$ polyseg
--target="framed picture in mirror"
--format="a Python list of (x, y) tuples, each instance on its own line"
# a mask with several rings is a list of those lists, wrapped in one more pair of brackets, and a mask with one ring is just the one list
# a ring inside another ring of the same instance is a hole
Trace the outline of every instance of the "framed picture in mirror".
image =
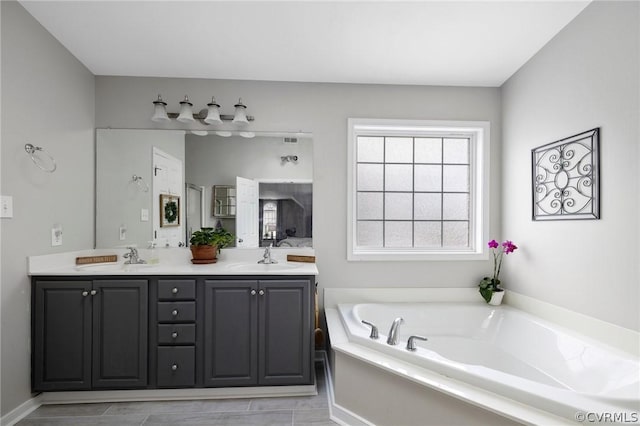
[(160, 226), (163, 227), (180, 226), (180, 197), (175, 195), (165, 194), (160, 194)]

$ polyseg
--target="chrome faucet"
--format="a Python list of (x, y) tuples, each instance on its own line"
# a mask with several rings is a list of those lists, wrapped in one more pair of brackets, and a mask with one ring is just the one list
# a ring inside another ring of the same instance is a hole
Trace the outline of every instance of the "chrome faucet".
[(373, 339), (375, 340), (379, 338), (378, 329), (374, 324), (365, 320), (362, 320), (361, 322), (371, 327), (371, 332), (369, 336), (369, 338)]
[(263, 255), (263, 259), (259, 260), (258, 263), (261, 264), (274, 264), (279, 263), (274, 259), (272, 259), (271, 254), (271, 249), (274, 245), (272, 243), (271, 245), (265, 248), (265, 251)]
[(407, 342), (406, 349), (409, 351), (416, 351), (417, 347), (415, 343), (415, 340), (420, 340), (425, 341), (429, 340), (425, 337), (417, 335), (414, 335), (410, 336)]
[(398, 330), (400, 325), (404, 322), (403, 318), (399, 317), (394, 320), (392, 325), (388, 334), (387, 343), (387, 344), (392, 345), (396, 345), (398, 342)]
[(147, 262), (144, 260), (139, 258), (138, 252), (136, 248), (134, 247), (127, 247), (127, 249), (131, 251), (130, 252), (123, 255), (124, 258), (129, 259), (123, 263), (127, 264), (144, 264)]

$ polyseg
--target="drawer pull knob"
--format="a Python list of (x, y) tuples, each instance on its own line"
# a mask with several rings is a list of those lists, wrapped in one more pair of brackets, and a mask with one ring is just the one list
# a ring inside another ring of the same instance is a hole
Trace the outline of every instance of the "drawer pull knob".
[(178, 333), (177, 332), (173, 332), (171, 335), (171, 337), (175, 339), (176, 338), (178, 337)]
[(91, 290), (90, 294), (93, 296), (95, 296), (97, 293), (97, 291), (95, 290)]
[(83, 297), (89, 296), (87, 295), (89, 294), (88, 291), (83, 291), (82, 294)]
[(176, 309), (175, 309), (172, 311), (172, 315), (175, 316), (179, 315), (178, 314), (178, 310)]
[(174, 371), (178, 370), (178, 366), (177, 364), (173, 364), (171, 367), (172, 370)]
[(178, 292), (178, 288), (176, 287), (175, 287), (172, 289), (172, 293), (175, 294), (179, 293)]
[(251, 295), (254, 295), (252, 296), (256, 295), (256, 290), (251, 290)]
[(263, 296), (265, 294), (264, 290), (260, 290), (259, 293), (259, 295)]

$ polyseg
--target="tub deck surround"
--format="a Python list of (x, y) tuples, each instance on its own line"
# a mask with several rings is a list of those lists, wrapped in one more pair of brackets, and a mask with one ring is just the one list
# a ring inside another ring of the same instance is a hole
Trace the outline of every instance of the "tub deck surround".
[[(640, 423), (640, 363), (637, 356), (599, 342), (562, 327), (509, 306), (491, 307), (480, 300), (476, 288), (465, 289), (360, 289), (360, 301), (352, 289), (325, 289), (325, 309), (336, 370), (335, 386), (337, 395), (352, 385), (340, 381), (351, 374), (366, 381), (363, 371), (368, 368), (368, 376), (379, 376), (382, 383), (384, 374), (391, 373), (410, 382), (424, 386), (425, 398), (435, 390), (456, 400), (461, 407), (472, 405), (522, 423), (537, 424), (556, 424), (573, 423), (577, 412), (617, 413), (624, 416), (627, 423)], [(390, 324), (396, 317), (404, 317), (398, 346), (390, 346), (385, 343)], [(417, 352), (406, 351), (405, 346), (409, 335), (422, 335), (429, 338), (428, 342), (417, 341)], [(369, 338), (370, 328), (359, 322), (364, 319), (378, 325), (380, 333), (378, 341)], [(371, 421), (384, 423), (383, 413), (356, 412)], [(429, 296), (442, 303), (400, 303), (404, 300), (429, 300)], [(357, 409), (357, 403), (344, 396), (342, 401), (336, 397), (336, 403), (350, 405)], [(412, 407), (402, 414), (410, 419)], [(381, 305), (377, 302), (387, 300), (395, 302)]]
[[(314, 249), (273, 249), (272, 255), (279, 263), (271, 265), (262, 265), (257, 263), (262, 257), (264, 248), (250, 249), (232, 249), (222, 250), (218, 258), (218, 262), (213, 264), (195, 265), (191, 263), (191, 251), (185, 248), (155, 248), (159, 258), (159, 263), (151, 264), (125, 265), (123, 256), (128, 250), (124, 248), (115, 249), (97, 249), (28, 257), (28, 276), (65, 276), (130, 275), (145, 276), (170, 275), (319, 275), (316, 263), (290, 262), (286, 260), (288, 254), (314, 256)], [(75, 265), (75, 258), (79, 256), (99, 256), (117, 253), (119, 262), (112, 263), (79, 265)], [(140, 258), (146, 260), (150, 257), (147, 249), (138, 249)]]

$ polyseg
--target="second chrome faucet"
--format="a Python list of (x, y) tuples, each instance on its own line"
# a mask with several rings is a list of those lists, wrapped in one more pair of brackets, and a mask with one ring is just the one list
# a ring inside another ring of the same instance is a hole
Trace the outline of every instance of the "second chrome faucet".
[(265, 248), (265, 251), (263, 255), (263, 259), (260, 260), (256, 263), (263, 264), (274, 264), (279, 263), (274, 259), (272, 258), (271, 251), (273, 244), (271, 244), (271, 245)]

